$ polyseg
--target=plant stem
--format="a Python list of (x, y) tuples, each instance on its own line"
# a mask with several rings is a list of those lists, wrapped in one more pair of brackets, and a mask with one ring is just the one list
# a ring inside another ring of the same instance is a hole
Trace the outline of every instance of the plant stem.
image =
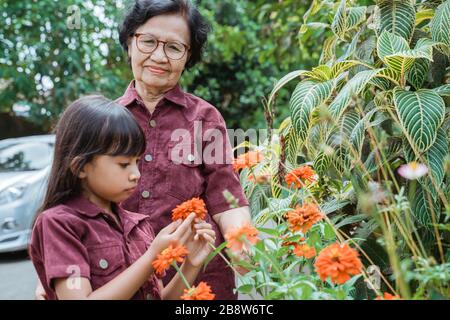
[(191, 289), (191, 287), (188, 282), (181, 270), (178, 266), (176, 262), (174, 262), (176, 261), (172, 262), (172, 265), (176, 270), (179, 274), (185, 286), (189, 289)]

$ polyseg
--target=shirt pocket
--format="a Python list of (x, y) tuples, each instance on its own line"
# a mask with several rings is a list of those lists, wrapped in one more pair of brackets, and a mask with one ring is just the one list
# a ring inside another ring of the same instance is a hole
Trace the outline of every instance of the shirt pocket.
[(188, 200), (196, 196), (200, 196), (203, 191), (204, 179), (202, 171), (202, 167), (201, 158), (198, 150), (195, 150), (195, 142), (186, 144), (180, 143), (171, 143), (168, 147), (168, 168), (166, 176), (167, 180), (166, 185), (168, 194), (182, 201)]
[(105, 244), (89, 247), (88, 246), (88, 251), (90, 263), (91, 283), (94, 290), (102, 286), (111, 280), (126, 268), (126, 263), (125, 258), (121, 244)]

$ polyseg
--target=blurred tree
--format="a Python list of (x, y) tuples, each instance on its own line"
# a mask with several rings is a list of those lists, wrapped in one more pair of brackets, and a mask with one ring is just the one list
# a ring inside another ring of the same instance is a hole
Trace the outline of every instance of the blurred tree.
[[(63, 2), (54, 0), (25, 1), (0, 0), (0, 16), (3, 21), (0, 28), (0, 111), (11, 112), (13, 108), (16, 113), (24, 115), (47, 130), (65, 106), (81, 95), (96, 92), (115, 98), (122, 94), (132, 77), (126, 58), (119, 45), (117, 29), (125, 8), (132, 0), (119, 1), (91, 0), (67, 0)], [(182, 82), (187, 90), (203, 98), (219, 108), (226, 120), (229, 127), (265, 127), (262, 97), (267, 96), (276, 80), (290, 70), (310, 67), (318, 60), (320, 47), (311, 41), (309, 46), (300, 45), (298, 34), (303, 22), (295, 17), (302, 16), (308, 10), (310, 1), (302, 0), (271, 1), (217, 0), (197, 0), (199, 8), (213, 26), (204, 62), (183, 75)], [(283, 115), (288, 114), (288, 107), (279, 109)], [(287, 105), (286, 100), (280, 99), (278, 103)]]
[(117, 26), (118, 16), (123, 6), (122, 1), (82, 0), (68, 0), (63, 2), (52, 0), (18, 1), (0, 0), (1, 23), (0, 42), (1, 47), (0, 60), (0, 78), (4, 81), (3, 90), (0, 89), (0, 111), (10, 111), (15, 104), (19, 111), (47, 129), (67, 104), (86, 93), (99, 92), (110, 97), (117, 97), (124, 89), (131, 76), (117, 39)]

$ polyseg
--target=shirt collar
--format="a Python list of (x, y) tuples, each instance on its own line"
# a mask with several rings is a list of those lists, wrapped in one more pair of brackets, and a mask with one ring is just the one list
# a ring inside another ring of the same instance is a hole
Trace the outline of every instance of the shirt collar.
[[(86, 216), (90, 218), (94, 218), (100, 215), (105, 213), (104, 210), (99, 207), (90, 201), (82, 195), (77, 196), (72, 198), (66, 202), (66, 205), (72, 208), (82, 215)], [(123, 225), (126, 225), (127, 220), (133, 224), (133, 225), (137, 225), (141, 220), (148, 218), (148, 216), (141, 214), (127, 211), (123, 209), (120, 205), (116, 205), (115, 209), (116, 208)]]
[[(174, 88), (165, 93), (164, 98), (165, 99), (185, 108), (189, 107), (188, 106), (185, 94), (178, 83)], [(123, 96), (117, 99), (117, 102), (126, 107), (135, 101), (139, 101), (142, 102), (142, 98), (139, 95), (135, 87), (135, 80), (132, 80), (130, 83)]]

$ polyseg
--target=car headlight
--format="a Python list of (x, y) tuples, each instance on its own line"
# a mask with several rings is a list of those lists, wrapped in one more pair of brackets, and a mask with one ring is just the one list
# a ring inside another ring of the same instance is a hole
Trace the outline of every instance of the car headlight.
[(12, 186), (0, 192), (0, 205), (3, 204), (9, 203), (19, 199), (22, 198), (29, 184), (25, 183), (19, 183), (17, 184)]

